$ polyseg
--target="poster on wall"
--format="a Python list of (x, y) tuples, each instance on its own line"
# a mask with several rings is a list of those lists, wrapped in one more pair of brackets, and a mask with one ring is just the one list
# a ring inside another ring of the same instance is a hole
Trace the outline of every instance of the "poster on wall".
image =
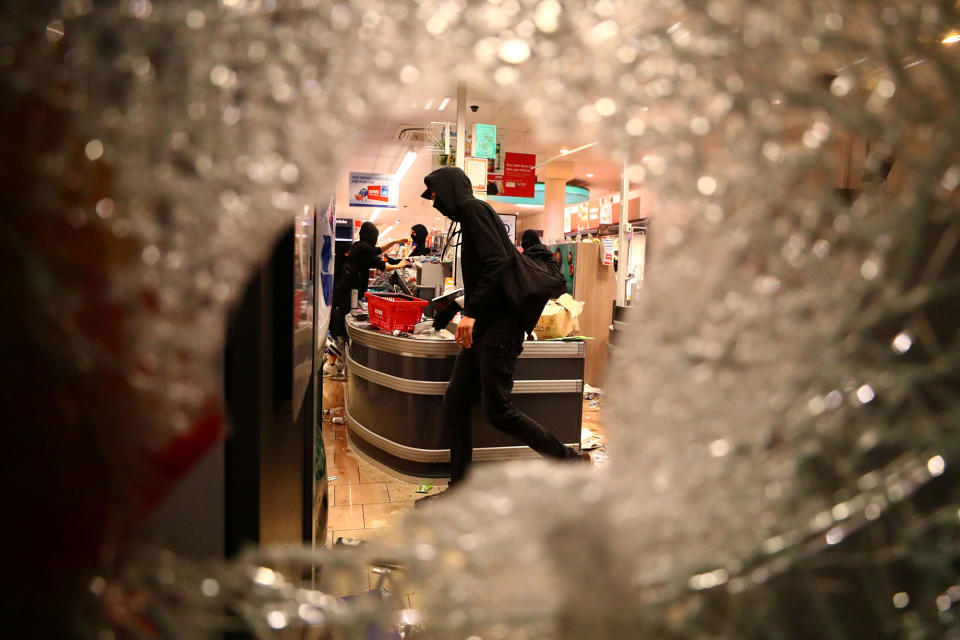
[(585, 202), (578, 205), (578, 218), (577, 229), (580, 231), (584, 231), (590, 229), (589, 220), (589, 208), (588, 203)]
[(487, 193), (487, 173), (488, 163), (486, 159), (482, 158), (468, 157), (466, 160), (465, 172), (470, 180), (473, 190), (473, 195), (478, 198), (485, 200)]
[(613, 224), (613, 198), (605, 198), (601, 200), (600, 211), (600, 224)]
[(534, 198), (535, 192), (536, 174), (535, 176), (536, 155), (532, 154), (508, 152), (504, 156), (504, 163), (502, 172), (491, 174), (488, 178), (488, 194), (504, 196)]
[(337, 223), (335, 198), (331, 197), (325, 208), (318, 208), (316, 218), (316, 286), (317, 290), (315, 294), (315, 338), (314, 343), (317, 354), (317, 362), (322, 366), (322, 356), (329, 324), (334, 282), (336, 227)]
[(357, 206), (396, 209), (398, 205), (399, 191), (395, 176), (391, 174), (349, 172), (349, 206)]

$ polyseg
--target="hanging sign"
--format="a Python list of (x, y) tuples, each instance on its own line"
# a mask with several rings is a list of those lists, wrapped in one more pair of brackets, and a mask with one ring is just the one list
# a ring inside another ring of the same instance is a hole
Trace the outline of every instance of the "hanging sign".
[(472, 154), (476, 158), (492, 159), (496, 157), (497, 135), (497, 129), (496, 125), (478, 124), (474, 124)]
[(399, 189), (394, 175), (390, 174), (366, 173), (350, 172), (349, 177), (349, 206), (358, 206), (397, 209), (398, 203)]
[(502, 172), (494, 173), (488, 177), (488, 182), (491, 188), (489, 192), (503, 196), (531, 198), (535, 197), (535, 189), (536, 177), (534, 167), (536, 163), (536, 154), (505, 152)]

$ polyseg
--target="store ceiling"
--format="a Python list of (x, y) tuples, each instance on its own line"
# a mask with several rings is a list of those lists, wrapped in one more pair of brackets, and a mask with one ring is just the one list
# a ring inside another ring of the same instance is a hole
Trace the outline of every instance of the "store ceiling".
[[(456, 121), (457, 113), (456, 92), (452, 87), (448, 96), (425, 96), (400, 99), (389, 112), (369, 120), (352, 138), (344, 174), (338, 182), (337, 200), (340, 204), (339, 216), (367, 220), (377, 211), (368, 208), (343, 206), (347, 201), (347, 171), (394, 173), (411, 145), (397, 138), (402, 127), (428, 127), (431, 122)], [(537, 154), (538, 163), (557, 156), (563, 148), (572, 149), (593, 141), (572, 136), (559, 144), (542, 142), (535, 136), (533, 122), (525, 115), (521, 104), (472, 94), (468, 91), (467, 104), (479, 106), (476, 112), (467, 109), (467, 127), (477, 122), (496, 125), (504, 134), (504, 144), (507, 151)], [(412, 147), (420, 153), (400, 184), (400, 207), (396, 210), (379, 210), (374, 219), (385, 239), (395, 239), (407, 233), (412, 224), (421, 223), (431, 227), (447, 226), (428, 202), (419, 198), (423, 188), (423, 177), (433, 169), (433, 156), (423, 150), (426, 145), (414, 143)], [(620, 167), (599, 148), (595, 147), (572, 155), (569, 160), (574, 163), (574, 181), (590, 189), (592, 197), (610, 195), (619, 189)], [(541, 208), (519, 208), (515, 205), (491, 203), (501, 213), (518, 213), (522, 216), (538, 212)], [(444, 97), (451, 98), (443, 112), (437, 109)]]

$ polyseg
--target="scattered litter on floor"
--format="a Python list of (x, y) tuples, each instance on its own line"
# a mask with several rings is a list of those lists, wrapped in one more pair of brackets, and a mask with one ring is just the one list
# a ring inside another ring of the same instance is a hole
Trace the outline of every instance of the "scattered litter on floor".
[(585, 427), (581, 427), (581, 450), (585, 451), (600, 448), (604, 443), (604, 438), (598, 434)]
[(335, 546), (357, 547), (365, 545), (366, 541), (360, 539), (344, 537), (339, 537), (336, 539)]
[(429, 492), (433, 485), (429, 484), (422, 484), (417, 486), (416, 492), (419, 494), (425, 494)]
[(601, 388), (595, 387), (584, 382), (583, 389), (583, 395), (584, 399), (589, 400), (599, 400), (603, 392)]

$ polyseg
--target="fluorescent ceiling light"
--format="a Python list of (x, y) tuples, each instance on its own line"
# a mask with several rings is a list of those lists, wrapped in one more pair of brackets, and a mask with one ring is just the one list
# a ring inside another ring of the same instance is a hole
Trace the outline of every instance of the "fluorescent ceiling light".
[(444, 111), (446, 107), (447, 107), (451, 100), (451, 98), (444, 98), (439, 105), (438, 108), (439, 111)]
[(430, 110), (433, 104), (433, 99), (429, 99), (426, 103), (424, 107), (424, 110)]
[(565, 155), (570, 153), (571, 152), (567, 149), (562, 149), (561, 148), (560, 153)]
[(389, 225), (380, 235), (380, 238), (385, 238), (390, 232), (393, 228), (393, 225)]
[(399, 182), (404, 176), (417, 157), (418, 153), (412, 150), (408, 150), (395, 174), (396, 181)]
[(960, 42), (960, 32), (954, 31), (943, 38), (942, 43), (945, 44), (954, 44)]
[(595, 176), (596, 175), (592, 173), (588, 173), (587, 175), (586, 173), (586, 177), (590, 178), (594, 178)]
[(369, 219), (370, 222), (374, 222), (377, 218), (379, 216), (380, 212), (379, 210), (374, 210), (370, 216)]

